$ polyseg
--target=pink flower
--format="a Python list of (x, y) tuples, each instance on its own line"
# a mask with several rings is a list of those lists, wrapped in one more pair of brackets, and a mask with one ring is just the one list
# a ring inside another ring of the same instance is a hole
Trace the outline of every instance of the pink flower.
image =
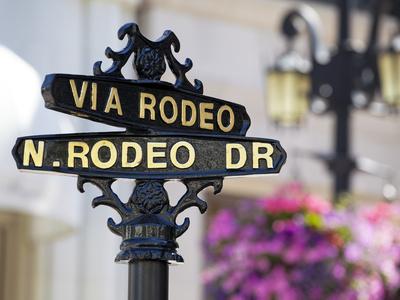
[(238, 286), (240, 286), (244, 278), (246, 278), (247, 274), (248, 273), (238, 270), (233, 270), (235, 271), (231, 272), (230, 276), (226, 278), (227, 279), (223, 282), (222, 287), (224, 290), (225, 291), (229, 293), (233, 292)]
[(337, 249), (331, 245), (325, 242), (322, 242), (312, 248), (308, 248), (308, 250), (306, 254), (305, 255), (305, 261), (308, 263), (314, 263), (336, 257), (338, 253)]
[(226, 262), (221, 262), (209, 268), (205, 271), (202, 274), (202, 279), (203, 283), (207, 284), (209, 283), (217, 280), (229, 270), (229, 264)]
[(344, 266), (340, 263), (336, 263), (333, 267), (332, 272), (333, 276), (337, 279), (340, 280), (344, 278), (346, 274), (346, 270)]
[(211, 245), (215, 245), (222, 240), (228, 239), (234, 237), (234, 233), (237, 231), (237, 226), (235, 217), (231, 211), (227, 210), (221, 210), (215, 217), (213, 221), (210, 226), (208, 237), (208, 241)]
[(300, 261), (304, 254), (305, 250), (305, 246), (297, 243), (291, 246), (283, 252), (283, 258), (287, 263), (292, 264), (296, 263), (296, 262)]
[(273, 199), (269, 199), (263, 202), (263, 206), (264, 208), (267, 212), (272, 214), (277, 213), (295, 213), (300, 211), (302, 207), (302, 202), (298, 199), (275, 198), (273, 198)]
[(331, 211), (332, 207), (330, 203), (328, 202), (310, 195), (309, 195), (304, 198), (303, 202), (306, 209), (312, 212), (320, 214), (325, 214)]
[(331, 204), (327, 201), (318, 198), (307, 193), (302, 189), (301, 185), (294, 183), (295, 184), (290, 184), (279, 190), (277, 194), (273, 198), (269, 198), (261, 201), (261, 205), (267, 212), (272, 214), (276, 213), (296, 213), (305, 210), (316, 213), (324, 214), (331, 210)]
[(357, 261), (361, 258), (362, 254), (362, 250), (359, 245), (355, 243), (350, 243), (345, 249), (345, 257), (348, 261), (352, 262), (356, 262)]
[(230, 300), (247, 300), (246, 296), (242, 295), (233, 295), (233, 296), (228, 299)]
[(375, 206), (371, 209), (365, 212), (365, 216), (369, 221), (373, 223), (377, 223), (386, 219), (390, 217), (392, 209), (393, 209), (389, 203), (379, 203), (379, 204)]
[(254, 243), (250, 248), (249, 246), (249, 251), (250, 253), (255, 255), (270, 254), (278, 254), (283, 250), (285, 246), (283, 241), (280, 239), (275, 238), (277, 239), (271, 239), (260, 242)]

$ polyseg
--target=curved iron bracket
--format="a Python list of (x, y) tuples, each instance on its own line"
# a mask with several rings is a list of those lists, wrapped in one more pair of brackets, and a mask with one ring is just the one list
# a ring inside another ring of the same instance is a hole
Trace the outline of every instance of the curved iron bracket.
[(183, 180), (187, 190), (175, 206), (170, 206), (168, 194), (164, 187), (165, 180), (137, 180), (133, 191), (127, 202), (122, 202), (112, 189), (112, 185), (115, 179), (78, 176), (78, 191), (84, 193), (84, 183), (90, 183), (99, 188), (103, 194), (93, 199), (92, 206), (106, 205), (112, 208), (120, 214), (121, 220), (118, 224), (110, 217), (107, 223), (109, 228), (113, 233), (122, 237), (121, 250), (116, 257), (115, 262), (127, 262), (144, 259), (159, 260), (174, 262), (183, 262), (183, 258), (175, 251), (178, 247), (176, 239), (186, 231), (190, 224), (189, 218), (185, 218), (183, 224), (177, 224), (176, 219), (180, 213), (193, 206), (198, 207), (201, 213), (205, 212), (208, 204), (197, 196), (206, 187), (213, 186), (215, 195), (221, 191), (223, 179), (219, 178)]
[(303, 5), (298, 8), (289, 11), (284, 18), (281, 26), (281, 30), (283, 34), (287, 37), (289, 41), (293, 40), (300, 32), (299, 24), (299, 20), (304, 22), (306, 26), (309, 37), (311, 59), (313, 63), (323, 64), (327, 62), (329, 57), (329, 52), (323, 44), (320, 37), (319, 28), (321, 28), (321, 23), (319, 18), (317, 14), (310, 6)]

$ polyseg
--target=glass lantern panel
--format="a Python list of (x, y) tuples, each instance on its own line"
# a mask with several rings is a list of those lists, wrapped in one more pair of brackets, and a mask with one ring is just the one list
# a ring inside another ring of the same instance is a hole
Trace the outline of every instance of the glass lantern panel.
[(267, 112), (269, 117), (277, 124), (285, 126), (292, 126), (297, 125), (301, 122), (308, 110), (308, 97), (310, 89), (310, 80), (308, 75), (294, 71), (270, 71), (267, 77), (267, 84), (268, 88), (267, 93)]
[(396, 94), (394, 102), (395, 102), (394, 105), (398, 107), (400, 107), (400, 53), (398, 52), (393, 54), (395, 62), (393, 65), (393, 69), (394, 85), (396, 90)]
[(386, 52), (379, 55), (379, 59), (378, 60), (380, 76), (381, 90), (383, 100), (387, 103), (392, 106), (400, 106), (400, 53)]

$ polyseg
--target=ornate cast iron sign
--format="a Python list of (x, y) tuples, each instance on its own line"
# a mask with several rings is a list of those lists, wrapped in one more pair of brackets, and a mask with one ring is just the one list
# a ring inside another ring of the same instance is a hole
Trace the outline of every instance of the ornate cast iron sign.
[(115, 178), (152, 179), (196, 178), (211, 177), (234, 176), (254, 174), (277, 173), (283, 163), (284, 152), (278, 142), (274, 140), (207, 136), (159, 135), (155, 136), (143, 135), (134, 135), (126, 133), (105, 134), (58, 135), (48, 136), (25, 137), (17, 140), (15, 151), (18, 168), (25, 169), (62, 172), (88, 176), (95, 176)]
[(109, 79), (96, 76), (88, 76), (57, 74), (46, 75), (42, 90), (46, 107), (62, 112), (120, 127), (126, 127), (133, 130), (137, 129), (159, 131), (165, 130), (189, 133), (211, 133), (233, 135), (245, 135), (250, 124), (250, 120), (243, 106), (214, 98), (176, 88), (171, 84), (163, 82), (152, 82), (141, 80)]
[[(286, 159), (286, 153), (277, 140), (244, 137), (250, 125), (250, 120), (243, 106), (226, 101), (202, 95), (203, 89), (202, 83), (196, 79), (192, 85), (185, 76), (193, 64), (188, 58), (183, 65), (177, 61), (172, 51), (178, 52), (180, 45), (174, 33), (166, 31), (160, 39), (154, 42), (143, 37), (136, 24), (127, 24), (119, 29), (118, 36), (122, 41), (126, 36), (128, 41), (125, 48), (118, 52), (106, 48), (106, 56), (114, 61), (109, 70), (103, 71), (100, 62), (94, 64), (94, 76), (58, 74), (47, 75), (42, 87), (42, 92), (47, 108), (120, 127), (126, 128), (126, 132), (92, 133), (20, 137), (12, 150), (18, 168), (39, 171), (51, 171), (78, 175), (78, 188), (82, 192), (85, 183), (95, 184), (103, 194), (93, 200), (93, 206), (106, 205), (115, 209), (122, 218), (118, 225), (112, 219), (108, 219), (108, 227), (116, 234), (122, 237), (121, 251), (115, 261), (157, 260), (183, 262), (182, 257), (176, 253), (177, 246), (176, 238), (183, 234), (190, 225), (187, 217), (181, 225), (176, 223), (177, 216), (188, 207), (196, 206), (203, 214), (208, 206), (198, 196), (198, 192), (211, 185), (216, 193), (221, 190), (223, 177), (256, 174), (278, 173)], [(175, 206), (171, 206), (164, 186), (165, 180), (180, 179), (188, 189)], [(111, 188), (116, 178), (127, 178), (136, 179), (135, 188), (127, 201), (121, 201)], [(138, 80), (128, 80), (123, 77), (121, 70), (133, 53), (133, 68), (138, 76)], [(173, 85), (160, 80), (168, 65), (177, 80)]]

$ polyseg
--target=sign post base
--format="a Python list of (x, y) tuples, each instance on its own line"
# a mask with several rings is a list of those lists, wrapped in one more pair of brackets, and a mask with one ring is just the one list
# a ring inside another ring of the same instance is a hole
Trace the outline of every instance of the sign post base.
[(168, 282), (169, 277), (168, 262), (152, 260), (142, 260), (129, 263), (128, 300), (168, 300)]

